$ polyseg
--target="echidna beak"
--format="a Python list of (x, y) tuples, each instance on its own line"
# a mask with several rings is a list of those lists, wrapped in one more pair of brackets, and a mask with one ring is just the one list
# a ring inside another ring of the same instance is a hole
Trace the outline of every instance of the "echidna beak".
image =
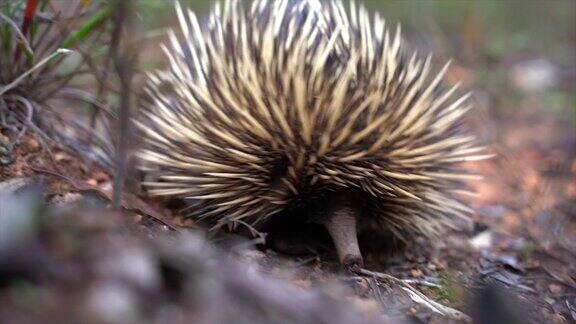
[(340, 262), (345, 269), (352, 272), (356, 271), (363, 267), (363, 259), (360, 251), (357, 237), (356, 222), (356, 214), (353, 208), (347, 203), (341, 201), (336, 203), (330, 210), (327, 216), (322, 222), (328, 231), (334, 243)]

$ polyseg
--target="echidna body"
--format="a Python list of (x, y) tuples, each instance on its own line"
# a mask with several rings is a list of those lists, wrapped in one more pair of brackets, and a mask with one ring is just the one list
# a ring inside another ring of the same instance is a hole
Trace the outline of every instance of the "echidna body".
[(340, 1), (321, 2), (317, 0), (287, 1), (255, 0), (249, 9), (237, 1), (228, 2), (222, 10), (217, 6), (202, 28), (193, 12), (186, 13), (177, 5), (183, 40), (170, 33), (170, 47), (163, 48), (170, 61), (170, 70), (151, 75), (148, 90), (153, 100), (139, 122), (147, 145), (138, 154), (148, 178), (144, 184), (151, 194), (192, 199), (196, 204), (190, 211), (193, 217), (215, 219), (218, 225), (258, 224), (297, 204), (321, 197), (325, 214), (314, 219), (326, 226), (334, 241), (341, 262), (348, 266), (362, 263), (356, 237), (356, 229), (387, 230), (404, 239), (416, 233), (433, 236), (452, 224), (454, 217), (464, 217), (470, 210), (451, 195), (461, 189), (463, 180), (475, 177), (454, 166), (460, 162), (484, 158), (483, 148), (475, 146), (473, 137), (459, 133), (458, 123), (469, 107), (466, 96), (453, 98), (458, 86), (447, 88), (441, 84), (447, 65), (438, 73), (432, 73), (430, 56), (423, 61), (415, 55), (406, 56), (399, 29), (391, 36), (378, 14), (371, 19), (365, 9), (351, 4), (348, 12)]

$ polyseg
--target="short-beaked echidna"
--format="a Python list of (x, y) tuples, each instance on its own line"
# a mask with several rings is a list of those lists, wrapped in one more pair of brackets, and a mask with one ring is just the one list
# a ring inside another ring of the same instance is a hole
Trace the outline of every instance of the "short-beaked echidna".
[(465, 216), (470, 210), (451, 195), (462, 190), (462, 181), (474, 176), (456, 167), (459, 162), (484, 158), (483, 148), (474, 145), (474, 137), (459, 133), (459, 121), (469, 108), (466, 96), (453, 99), (457, 86), (447, 87), (441, 83), (448, 66), (433, 75), (430, 56), (423, 60), (406, 53), (398, 27), (392, 37), (377, 13), (371, 20), (366, 9), (351, 4), (348, 11), (340, 1), (303, 0), (299, 1), (254, 0), (249, 8), (238, 1), (227, 2), (222, 9), (217, 5), (203, 27), (194, 14), (176, 6), (182, 33), (181, 39), (170, 31), (170, 47), (164, 48), (171, 65), (167, 71), (151, 74), (148, 89), (152, 99), (139, 120), (146, 145), (137, 153), (148, 178), (144, 183), (150, 194), (186, 198), (196, 202), (190, 213), (197, 218), (213, 218), (217, 225), (258, 224), (297, 205), (321, 204), (323, 212), (312, 217), (314, 221), (325, 225), (334, 242), (341, 262), (348, 267), (363, 264), (355, 233), (359, 230), (387, 230), (404, 239), (416, 233), (433, 236), (452, 224), (454, 217)]

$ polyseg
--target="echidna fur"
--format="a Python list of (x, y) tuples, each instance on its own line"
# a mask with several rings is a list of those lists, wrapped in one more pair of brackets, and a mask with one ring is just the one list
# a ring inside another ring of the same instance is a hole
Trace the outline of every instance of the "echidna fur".
[(218, 225), (257, 224), (310, 197), (338, 192), (357, 192), (370, 204), (370, 213), (358, 216), (361, 221), (371, 220), (374, 228), (385, 229), (404, 239), (417, 232), (433, 238), (453, 223), (455, 217), (466, 217), (470, 209), (454, 197), (453, 193), (465, 193), (463, 182), (478, 177), (458, 167), (460, 162), (487, 158), (484, 148), (476, 145), (474, 137), (460, 132), (461, 117), (470, 109), (469, 95), (456, 96), (458, 85), (447, 87), (442, 82), (449, 63), (435, 73), (431, 68), (431, 55), (422, 60), (415, 54), (407, 55), (399, 27), (391, 34), (377, 12), (371, 20), (366, 9), (351, 2), (348, 11), (340, 1), (278, 1), (256, 0), (248, 9), (239, 1), (229, 1), (222, 7), (216, 6), (205, 25), (201, 26), (194, 13), (176, 6), (182, 37), (169, 32), (170, 44), (163, 47), (170, 64), (169, 70), (150, 74), (147, 90), (152, 100), (138, 121), (146, 145), (137, 153), (148, 179), (144, 184), (150, 194), (190, 199), (196, 203), (188, 212), (197, 219), (212, 218)]

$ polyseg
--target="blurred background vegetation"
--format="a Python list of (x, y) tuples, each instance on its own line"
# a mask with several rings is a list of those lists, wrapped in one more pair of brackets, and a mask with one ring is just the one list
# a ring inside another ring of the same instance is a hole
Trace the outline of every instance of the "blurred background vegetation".
[[(576, 44), (576, 0), (511, 0), (507, 1), (493, 0), (474, 1), (462, 0), (365, 0), (355, 2), (364, 5), (372, 12), (379, 12), (387, 21), (390, 27), (400, 23), (409, 42), (422, 53), (433, 52), (439, 63), (451, 58), (455, 61), (454, 79), (461, 79), (467, 88), (486, 92), (497, 97), (498, 104), (494, 113), (504, 113), (508, 110), (522, 106), (520, 100), (535, 90), (540, 101), (554, 114), (575, 119), (576, 109)], [(162, 0), (138, 0), (139, 10), (138, 24), (141, 31), (148, 33), (154, 38), (149, 44), (152, 50), (144, 53), (143, 63), (148, 69), (164, 66), (166, 61), (161, 54), (156, 56), (157, 42), (163, 39), (154, 37), (161, 34), (160, 29), (176, 24), (172, 1)], [(182, 4), (196, 12), (199, 17), (206, 17), (215, 0), (181, 0)]]
[[(434, 33), (442, 38), (443, 44), (447, 46), (444, 50), (458, 54), (458, 48), (462, 46), (487, 45), (482, 48), (466, 48), (474, 52), (467, 53), (473, 60), (483, 56), (498, 56), (513, 51), (536, 53), (545, 50), (556, 60), (567, 60), (566, 51), (574, 51), (574, 43), (576, 39), (576, 2), (569, 0), (511, 0), (507, 1), (495, 0), (473, 1), (461, 0), (365, 0), (356, 2), (363, 5), (372, 12), (378, 11), (391, 24), (401, 23), (406, 32), (422, 38)], [(140, 9), (140, 21), (143, 31), (164, 27), (174, 22), (173, 1), (165, 0), (140, 0), (136, 2)], [(206, 16), (216, 0), (181, 0), (182, 4), (196, 12), (198, 16)], [(474, 41), (478, 44), (466, 44)]]

